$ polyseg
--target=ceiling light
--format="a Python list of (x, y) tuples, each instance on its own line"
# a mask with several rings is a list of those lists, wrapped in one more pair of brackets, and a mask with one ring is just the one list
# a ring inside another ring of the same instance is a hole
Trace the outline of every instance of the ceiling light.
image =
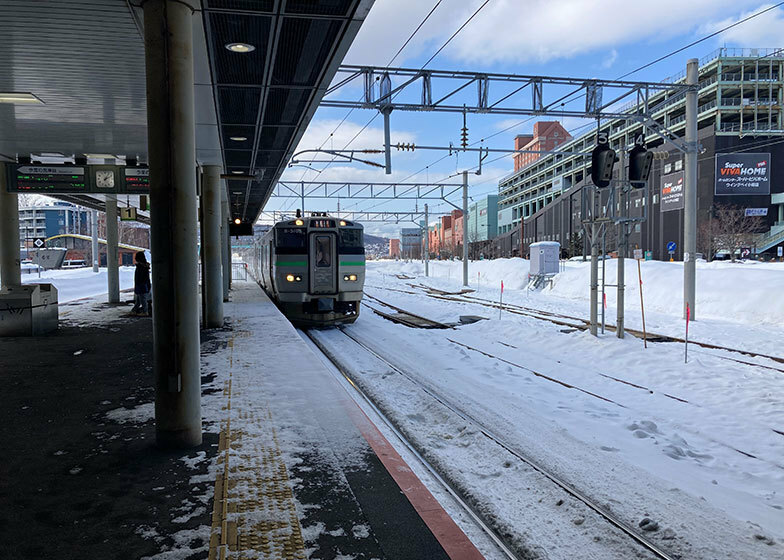
[(225, 45), (227, 49), (233, 52), (240, 53), (246, 53), (251, 52), (255, 50), (255, 46), (245, 43), (235, 42), (237, 43), (229, 43)]
[(238, 174), (243, 174), (243, 171), (239, 170), (234, 170), (230, 173), (235, 174), (240, 175)]
[(243, 191), (232, 191), (234, 195), (239, 195), (246, 194)]
[(0, 103), (25, 104), (44, 104), (41, 99), (31, 93), (17, 92), (0, 92)]
[(235, 218), (234, 222), (236, 225), (240, 225), (242, 222), (243, 221), (239, 218)]
[(247, 137), (243, 136), (232, 136), (231, 135), (230, 140), (239, 142), (246, 141), (247, 139)]

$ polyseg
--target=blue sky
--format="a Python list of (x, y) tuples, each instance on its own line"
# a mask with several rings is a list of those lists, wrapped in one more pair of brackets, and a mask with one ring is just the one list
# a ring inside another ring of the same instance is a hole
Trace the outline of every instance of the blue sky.
[[(613, 79), (772, 4), (756, 1), (734, 0), (660, 0), (654, 4), (613, 0), (492, 0), (429, 65), (429, 69)], [(392, 152), (393, 175), (362, 164), (312, 164), (320, 173), (300, 167), (290, 168), (282, 177), (287, 180), (459, 182), (460, 177), (447, 177), (477, 164), (475, 153), (442, 158), (446, 154), (434, 151)], [(377, 0), (345, 60), (346, 64), (385, 66), (438, 0)], [(779, 7), (626, 78), (630, 80), (659, 81), (684, 70), (688, 58), (701, 58), (720, 47), (784, 48), (784, 10)], [(442, 0), (436, 11), (391, 66), (420, 68), (445, 41), (461, 26), (485, 0)], [(393, 112), (391, 119), (392, 142), (413, 142), (422, 145), (458, 144), (462, 119), (460, 114)], [(354, 110), (338, 128), (347, 113), (345, 109), (319, 108), (297, 150), (321, 147), (342, 149), (375, 114), (372, 110)], [(469, 143), (487, 138), (483, 145), (495, 148), (512, 148), (515, 135), (531, 131), (534, 118), (468, 114)], [(470, 195), (475, 201), (497, 190), (498, 180), (514, 169), (510, 155), (485, 165), (481, 176), (470, 175)], [(423, 208), (414, 201), (362, 201), (341, 199), (341, 210), (408, 211)], [(354, 148), (381, 148), (383, 121), (379, 115), (349, 147)], [(366, 224), (367, 232), (396, 237), (399, 229), (412, 224)], [(306, 200), (306, 210), (336, 210), (337, 200)], [(338, 99), (357, 99), (361, 96), (360, 81), (356, 87), (346, 87), (335, 94)], [(265, 209), (295, 209), (299, 202), (272, 198)], [(561, 120), (566, 128), (580, 134), (581, 120)], [(431, 212), (448, 211), (451, 207), (431, 201)], [(460, 104), (476, 95), (474, 86), (470, 86)], [(412, 100), (418, 95), (418, 88), (411, 91)], [(383, 163), (383, 156), (370, 157)], [(498, 157), (491, 155), (485, 163)]]

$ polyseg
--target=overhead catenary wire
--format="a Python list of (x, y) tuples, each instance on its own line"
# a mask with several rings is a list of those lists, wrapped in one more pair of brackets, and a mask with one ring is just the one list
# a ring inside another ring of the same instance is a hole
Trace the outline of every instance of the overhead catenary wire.
[[(779, 2), (739, 20), (682, 47), (676, 49), (617, 78), (619, 80), (629, 76), (637, 72), (654, 65), (691, 47), (703, 42), (724, 32), (783, 5), (784, 2)], [(482, 139), (483, 141), (523, 125), (537, 117), (534, 116), (515, 123)], [(450, 156), (446, 155), (429, 164), (426, 168), (436, 164)], [(577, 101), (585, 94), (581, 94), (580, 96), (565, 100), (563, 102)], [(422, 172), (425, 168), (406, 177), (405, 181), (416, 175)], [(491, 163), (503, 158), (496, 158), (486, 163)], [(478, 144), (475, 141), (472, 146)]]

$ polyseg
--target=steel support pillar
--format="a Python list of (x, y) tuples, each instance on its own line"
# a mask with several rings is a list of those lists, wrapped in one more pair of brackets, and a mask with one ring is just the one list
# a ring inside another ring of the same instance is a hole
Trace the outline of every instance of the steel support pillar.
[(467, 241), (468, 209), (468, 172), (463, 170), (463, 258), (463, 286), (468, 287), (468, 245)]
[(591, 237), (590, 241), (591, 247), (590, 291), (590, 333), (594, 336), (598, 336), (598, 279), (599, 235), (599, 225), (594, 222), (591, 226)]
[(229, 299), (230, 277), (231, 273), (229, 223), (229, 206), (227, 190), (221, 187), (221, 253), (223, 272), (222, 276), (223, 296), (223, 301), (228, 303)]
[[(624, 338), (625, 332), (624, 328), (625, 306), (625, 261), (627, 254), (627, 245), (628, 239), (626, 222), (622, 222), (617, 226), (618, 238), (617, 285), (616, 328), (616, 336), (619, 338)], [(620, 215), (628, 218), (630, 211), (628, 204), (628, 186), (621, 186), (619, 189), (619, 198), (621, 210)], [(627, 176), (626, 165), (626, 157), (625, 146), (619, 150), (619, 176), (622, 181)]]
[(6, 167), (5, 163), (0, 163), (0, 284), (2, 288), (21, 285), (21, 269), (18, 214), (18, 194), (7, 192), (7, 184)]
[(430, 249), (429, 244), (429, 222), (428, 205), (427, 202), (424, 206), (425, 228), (425, 259), (424, 264), (425, 276), (428, 277), (429, 275), (429, 253)]
[(192, 27), (194, 12), (187, 4), (177, 0), (147, 0), (142, 3), (144, 10), (144, 33), (147, 91), (148, 144), (150, 173), (152, 278), (153, 292), (153, 363), (155, 379), (156, 441), (161, 447), (193, 447), (201, 444), (199, 308), (197, 238), (197, 207), (195, 149)]
[[(684, 170), (684, 260), (683, 317), (686, 318), (687, 305), (690, 311), (691, 320), (695, 320), (696, 302), (696, 264), (695, 260), (697, 231), (697, 116), (698, 91), (694, 88), (686, 92), (685, 140), (688, 145), (688, 149), (685, 155)], [(698, 59), (690, 59), (687, 64), (686, 83), (695, 86), (698, 82)]]
[(99, 270), (100, 260), (98, 236), (98, 210), (92, 210), (91, 215), (91, 253), (93, 272), (98, 274)]
[(117, 200), (115, 195), (106, 195), (105, 209), (106, 225), (107, 268), (108, 298), (108, 303), (120, 303), (119, 267), (118, 242), (119, 244), (117, 214)]
[(202, 253), (204, 276), (202, 280), (202, 289), (205, 295), (206, 309), (205, 322), (206, 328), (218, 328), (223, 326), (224, 317), (223, 304), (223, 275), (221, 225), (221, 199), (220, 194), (221, 186), (220, 181), (221, 167), (212, 165), (204, 167), (202, 185), (202, 230), (203, 242)]

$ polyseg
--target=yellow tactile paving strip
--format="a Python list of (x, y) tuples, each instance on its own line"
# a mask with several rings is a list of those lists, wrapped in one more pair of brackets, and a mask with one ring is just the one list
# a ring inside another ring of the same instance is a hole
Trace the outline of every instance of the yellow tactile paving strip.
[(242, 399), (243, 373), (241, 365), (236, 364), (234, 358), (235, 338), (242, 338), (244, 333), (239, 333), (229, 341), (229, 377), (223, 390), (226, 402), (219, 443), (218, 474), (216, 478), (209, 560), (247, 559), (306, 560), (305, 547), (286, 468), (283, 462), (276, 432), (272, 426), (270, 412), (264, 404), (254, 399), (251, 407), (241, 406), (248, 403)]

